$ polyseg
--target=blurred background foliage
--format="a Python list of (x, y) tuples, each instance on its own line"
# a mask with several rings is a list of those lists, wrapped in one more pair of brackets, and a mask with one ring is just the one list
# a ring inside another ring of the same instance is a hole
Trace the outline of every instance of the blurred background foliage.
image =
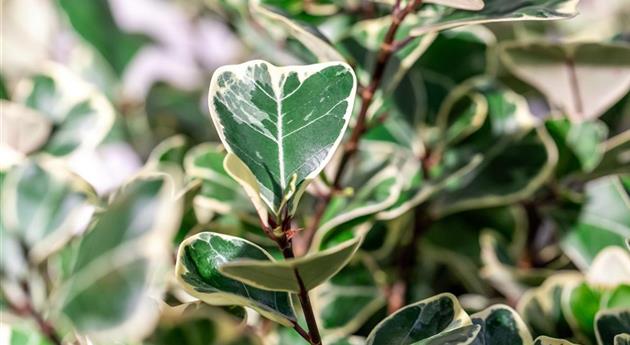
[[(300, 344), (294, 334), (240, 308), (220, 308), (198, 303), (175, 285), (173, 276), (175, 250), (186, 236), (205, 230), (241, 236), (280, 256), (259, 228), (253, 207), (222, 167), (224, 154), (208, 115), (207, 92), (211, 74), (219, 66), (261, 58), (278, 65), (315, 63), (325, 57), (341, 56), (355, 68), (359, 81), (366, 86), (391, 8), (390, 1), (338, 0), (307, 1), (265, 0), (259, 8), (243, 0), (2, 0), (2, 60), (0, 78), (2, 114), (1, 179), (2, 187), (2, 332), (10, 332), (10, 344), (49, 344), (41, 320), (25, 318), (32, 311), (54, 324), (66, 340), (103, 343), (115, 333), (124, 344)], [(630, 261), (625, 246), (630, 234), (630, 10), (628, 0), (580, 0), (578, 17), (557, 21), (488, 23), (423, 34), (388, 64), (384, 85), (369, 110), (369, 127), (343, 184), (348, 190), (327, 207), (311, 246), (301, 251), (324, 249), (359, 234), (366, 237), (358, 254), (338, 275), (315, 291), (321, 328), (329, 339), (358, 343), (393, 309), (447, 291), (455, 294), (466, 311), (474, 313), (494, 303), (506, 303), (517, 310), (533, 334), (566, 338), (581, 344), (614, 344), (597, 326), (608, 309), (623, 313), (621, 331), (630, 332)], [(180, 201), (174, 206), (163, 197), (166, 180), (153, 174), (125, 185), (130, 178), (162, 163), (178, 166)], [(112, 266), (88, 287), (75, 279), (99, 251), (110, 254)], [(301, 227), (312, 223), (319, 192), (327, 188), (326, 181), (317, 181), (304, 199), (296, 217)], [(309, 48), (299, 39), (302, 30), (322, 39)], [(402, 305), (391, 300), (392, 289), (404, 284)], [(124, 247), (137, 253), (131, 258), (118, 258), (113, 249)], [(569, 60), (575, 80), (568, 84), (561, 76)], [(160, 306), (142, 300), (141, 295), (163, 298)], [(582, 94), (571, 94), (571, 83), (582, 86)], [(412, 32), (413, 19), (400, 35)]]

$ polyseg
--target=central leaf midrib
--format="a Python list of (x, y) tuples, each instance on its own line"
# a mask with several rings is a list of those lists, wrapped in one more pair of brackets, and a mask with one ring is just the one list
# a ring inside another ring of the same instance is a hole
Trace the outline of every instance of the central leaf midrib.
[(280, 178), (280, 185), (282, 189), (282, 192), (284, 192), (286, 182), (285, 179), (285, 172), (284, 155), (283, 140), (282, 105), (282, 99), (279, 99), (277, 90), (274, 90), (274, 98), (276, 102), (276, 113), (277, 117), (276, 122), (276, 140), (278, 147), (278, 159)]

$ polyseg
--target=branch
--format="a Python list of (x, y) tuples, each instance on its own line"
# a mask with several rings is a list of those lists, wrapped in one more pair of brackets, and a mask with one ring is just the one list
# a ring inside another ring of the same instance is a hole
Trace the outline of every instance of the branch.
[(386, 34), (378, 52), (376, 64), (372, 73), (369, 85), (360, 91), (361, 104), (356, 123), (352, 131), (349, 141), (345, 144), (339, 165), (335, 174), (331, 190), (325, 196), (321, 198), (316, 206), (314, 217), (312, 222), (303, 233), (303, 237), (298, 252), (306, 252), (310, 246), (315, 232), (319, 226), (323, 215), (333, 195), (336, 191), (341, 189), (341, 181), (351, 159), (357, 151), (361, 137), (367, 130), (367, 114), (375, 93), (381, 85), (383, 75), (385, 71), (387, 64), (394, 53), (404, 45), (398, 44), (395, 40), (396, 34), (403, 20), (421, 4), (423, 0), (410, 0), (404, 8), (400, 8), (400, 4), (394, 6), (392, 14), (392, 22)]

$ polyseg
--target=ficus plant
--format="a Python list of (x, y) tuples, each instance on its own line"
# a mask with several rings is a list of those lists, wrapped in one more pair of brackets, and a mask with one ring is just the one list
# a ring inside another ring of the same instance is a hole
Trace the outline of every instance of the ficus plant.
[[(57, 10), (77, 41), (70, 61), (47, 61), (22, 72), (2, 70), (1, 205), (0, 344), (293, 345), (630, 345), (630, 46), (626, 22), (629, 7), (621, 5), (598, 22), (587, 0), (411, 0), (350, 1), (234, 0), (174, 2), (199, 18), (213, 17), (231, 29), (249, 52), (237, 61), (212, 70), (205, 85), (195, 90), (155, 84), (142, 101), (131, 102), (124, 93), (125, 72), (140, 49), (152, 40), (120, 30), (106, 0), (59, 0)], [(105, 189), (76, 165), (88, 155), (103, 155), (104, 146), (123, 142), (147, 159), (125, 182)]]

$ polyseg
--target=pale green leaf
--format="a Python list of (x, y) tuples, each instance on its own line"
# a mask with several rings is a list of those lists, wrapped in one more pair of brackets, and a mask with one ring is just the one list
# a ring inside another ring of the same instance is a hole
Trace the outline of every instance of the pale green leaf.
[(53, 252), (61, 248), (72, 236), (85, 230), (97, 200), (96, 194), (90, 185), (78, 176), (71, 173), (67, 167), (60, 162), (49, 158), (42, 158), (35, 161), (28, 160), (23, 164), (11, 169), (4, 180), (2, 187), (2, 226), (27, 246), (30, 258), (38, 262)]
[(582, 209), (578, 220), (570, 228), (568, 233), (562, 240), (561, 245), (565, 252), (577, 266), (584, 270), (588, 268), (597, 254), (607, 246), (616, 246), (623, 247), (626, 239), (630, 234), (630, 197), (617, 176), (610, 176), (589, 182), (586, 186), (586, 202)]
[(495, 22), (551, 20), (571, 18), (577, 14), (576, 6), (579, 0), (514, 0), (507, 3), (503, 0), (485, 0), (485, 6), (480, 11), (469, 11), (441, 6), (427, 7), (422, 9), (419, 13), (421, 19), (420, 23), (411, 33), (415, 35), (423, 34), (428, 32), (448, 29), (460, 26)]
[(0, 123), (2, 123), (0, 130), (0, 147), (4, 153), (5, 148), (17, 151), (20, 155), (25, 155), (35, 151), (43, 146), (46, 142), (52, 129), (52, 122), (39, 112), (17, 103), (0, 100), (0, 106), (3, 110), (0, 114)]
[(421, 340), (426, 340), (438, 334), (465, 326), (470, 325), (471, 321), (469, 317), (461, 307), (455, 297), (448, 293), (444, 293), (432, 297), (409, 305), (397, 311), (380, 322), (372, 331), (369, 335), (366, 342), (367, 345), (387, 345), (392, 344), (407, 345), (416, 343)]
[(309, 51), (316, 58), (314, 62), (326, 62), (345, 61), (342, 55), (333, 48), (321, 34), (317, 36), (311, 29), (310, 31), (300, 25), (295, 21), (284, 15), (267, 8), (260, 0), (250, 1), (250, 8), (257, 21), (261, 21), (265, 29), (278, 41), (283, 41), (292, 38), (301, 43), (305, 49)]
[(106, 210), (97, 215), (86, 235), (81, 239), (71, 275), (58, 290), (53, 298), (64, 317), (58, 316), (58, 320), (68, 321), (82, 334), (87, 335), (96, 342), (139, 341), (152, 330), (159, 316), (159, 311), (153, 298), (161, 298), (167, 282), (155, 275), (166, 270), (171, 261), (170, 244), (181, 218), (181, 201), (174, 197), (180, 183), (173, 173), (144, 173), (120, 189), (113, 197)]
[(212, 305), (236, 305), (252, 307), (262, 315), (270, 319), (289, 327), (296, 321), (289, 293), (263, 290), (224, 276), (220, 271), (220, 267), (231, 261), (242, 260), (260, 260), (273, 261), (272, 257), (265, 250), (250, 242), (236, 237), (210, 232), (204, 232), (186, 239), (180, 246), (177, 261), (176, 275), (178, 280), (187, 292), (205, 302)]
[(561, 339), (552, 338), (547, 336), (540, 336), (535, 339), (535, 340), (533, 344), (536, 345), (578, 345), (571, 342), (567, 340)]
[(43, 150), (55, 156), (65, 156), (79, 149), (92, 149), (101, 143), (113, 125), (115, 116), (115, 111), (107, 98), (92, 85), (84, 81), (64, 66), (51, 63), (46, 63), (41, 67), (40, 72), (29, 78), (21, 80), (18, 84), (13, 99), (18, 102), (36, 110), (47, 118), (53, 125), (53, 130)]
[(334, 247), (320, 252), (310, 254), (299, 258), (274, 262), (266, 261), (242, 260), (226, 263), (220, 266), (219, 270), (223, 275), (261, 289), (277, 291), (300, 292), (300, 284), (296, 277), (296, 271), (300, 275), (304, 288), (309, 291), (324, 282), (341, 270), (353, 256), (361, 242), (361, 238), (356, 238)]
[(25, 325), (11, 325), (4, 323), (0, 323), (0, 343), (4, 345), (53, 345), (48, 339), (37, 331), (34, 324), (29, 327)]
[(614, 341), (614, 345), (630, 345), (630, 335), (629, 333), (625, 333), (623, 334), (619, 334), (615, 336)]
[[(287, 201), (284, 196), (291, 192), (290, 182), (294, 180), (297, 190), (303, 189), (311, 178), (316, 177), (330, 159), (341, 140), (348, 123), (355, 96), (356, 80), (350, 67), (342, 63), (327, 63), (304, 66), (277, 67), (263, 61), (258, 60), (239, 65), (224, 66), (214, 73), (211, 83), (209, 97), (210, 112), (214, 123), (227, 150), (237, 156), (251, 171), (256, 178), (262, 198), (276, 215)], [(290, 211), (296, 203), (300, 192), (293, 191), (295, 200), (288, 200)]]
[(597, 118), (627, 93), (630, 88), (630, 47), (623, 45), (592, 43), (558, 44), (551, 43), (511, 43), (503, 46), (501, 52), (501, 58), (508, 68), (520, 78), (538, 89), (556, 106), (565, 112), (572, 121), (576, 122)]

